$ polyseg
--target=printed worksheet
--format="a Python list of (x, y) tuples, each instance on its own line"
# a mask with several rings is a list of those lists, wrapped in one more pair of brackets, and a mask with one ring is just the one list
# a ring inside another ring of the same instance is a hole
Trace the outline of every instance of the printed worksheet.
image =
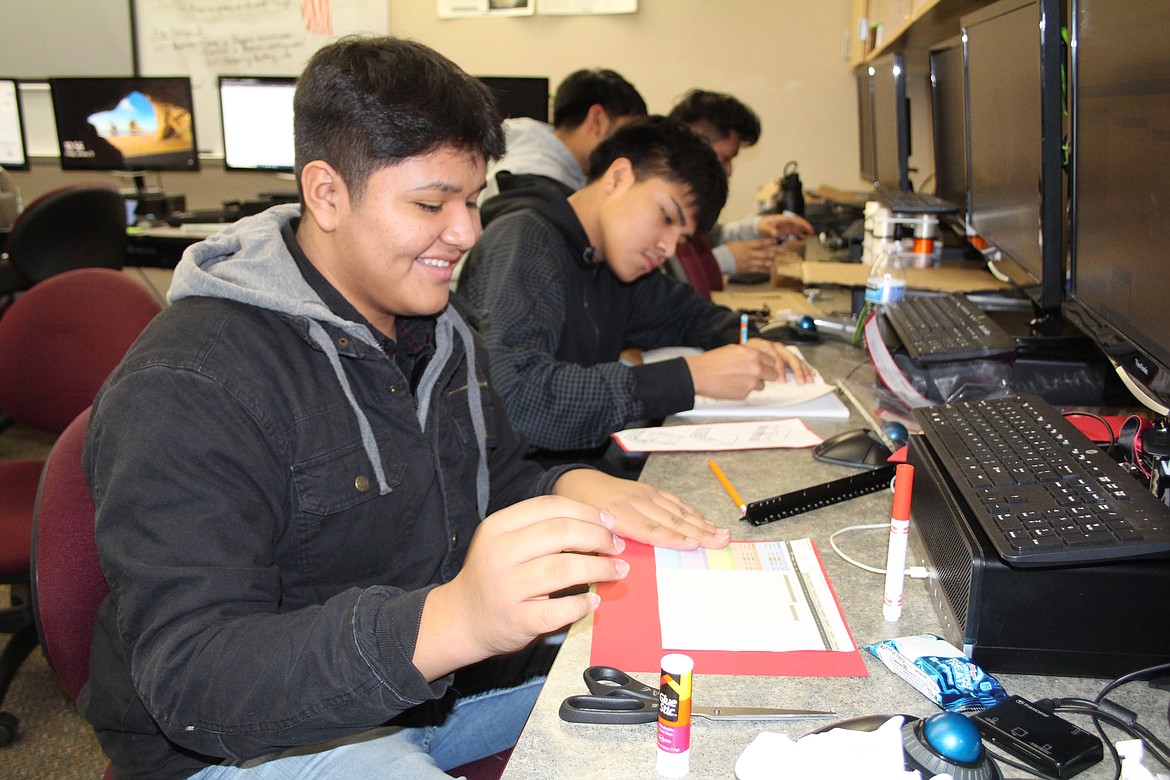
[(685, 551), (656, 548), (655, 555), (659, 615), (663, 648), (729, 651), (774, 651), (817, 650), (852, 651), (856, 649), (810, 539), (773, 542), (733, 542), (722, 550), (704, 549)]

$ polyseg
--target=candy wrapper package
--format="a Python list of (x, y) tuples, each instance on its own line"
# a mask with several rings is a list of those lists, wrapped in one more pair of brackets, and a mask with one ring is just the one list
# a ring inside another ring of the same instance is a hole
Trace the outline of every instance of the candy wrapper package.
[(985, 709), (1008, 697), (1000, 683), (956, 648), (937, 636), (923, 634), (886, 640), (866, 646), (867, 650), (882, 661), (886, 667), (913, 686), (918, 691), (945, 710), (956, 712)]

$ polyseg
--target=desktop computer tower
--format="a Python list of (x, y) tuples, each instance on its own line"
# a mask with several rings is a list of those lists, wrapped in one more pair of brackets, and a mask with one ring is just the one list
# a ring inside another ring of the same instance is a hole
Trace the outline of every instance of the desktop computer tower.
[(911, 529), (913, 555), (931, 572), (925, 586), (944, 627), (942, 636), (990, 672), (1114, 678), (1156, 664), (1170, 662), (1170, 559), (1150, 559), (1094, 565), (1014, 569), (1001, 560), (977, 522), (969, 517), (922, 436), (911, 436), (908, 461), (915, 466)]

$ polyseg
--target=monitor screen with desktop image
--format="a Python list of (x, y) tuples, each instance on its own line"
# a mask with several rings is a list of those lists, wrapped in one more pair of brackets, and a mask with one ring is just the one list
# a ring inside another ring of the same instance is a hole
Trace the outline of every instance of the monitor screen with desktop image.
[(296, 84), (296, 77), (219, 76), (218, 83), (225, 169), (277, 172), (292, 172), (294, 168), (294, 143), (293, 100)]
[(1064, 187), (1062, 163), (1062, 83), (1061, 0), (1002, 0), (962, 18), (967, 79), (967, 122), (969, 153), (970, 226), (1001, 254), (994, 267), (1027, 295), (1036, 307), (1038, 318), (1058, 321), (1065, 286), (1064, 239)]
[(97, 171), (199, 171), (199, 161), (195, 130), (191, 84), (187, 77), (86, 77), (82, 78), (53, 78), (49, 80), (62, 169)]
[(518, 77), (478, 76), (479, 80), (487, 86), (495, 96), (501, 115), (507, 118), (530, 118), (545, 122), (550, 122), (550, 92), (549, 79), (545, 77)]
[(24, 131), (19, 89), (19, 83), (14, 79), (0, 78), (0, 166), (8, 170), (28, 170), (28, 157)]
[(1072, 274), (1068, 313), (1139, 386), (1130, 388), (1138, 399), (1164, 414), (1170, 403), (1170, 307), (1167, 300), (1165, 203), (1170, 202), (1170, 61), (1166, 58), (1163, 28), (1164, 7), (1155, 1), (1116, 4), (1103, 0), (1076, 0), (1073, 25), (1073, 189)]
[(956, 37), (931, 49), (929, 57), (931, 107), (933, 134), (934, 194), (961, 206), (963, 215), (968, 211), (968, 177), (965, 70), (961, 37)]

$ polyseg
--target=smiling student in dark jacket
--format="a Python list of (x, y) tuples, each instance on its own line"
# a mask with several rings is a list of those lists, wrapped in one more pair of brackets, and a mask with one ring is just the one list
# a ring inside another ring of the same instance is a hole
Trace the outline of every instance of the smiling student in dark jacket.
[(79, 702), (121, 778), (447, 777), (442, 771), (512, 745), (540, 688), (539, 666), (505, 678), (503, 669), (524, 666), (523, 647), (596, 609), (599, 600), (578, 585), (622, 578), (629, 569), (619, 558), (623, 536), (682, 549), (727, 545), (727, 538), (671, 494), (576, 466), (546, 472), (522, 458), (527, 445), (508, 425), (465, 310), (447, 301), (451, 268), (479, 235), (476, 198), (485, 184), (485, 163), (503, 151), (500, 120), (483, 86), (425, 46), (391, 38), (350, 38), (320, 49), (299, 79), (294, 107), (300, 206), (278, 206), (189, 249), (176, 270), (168, 308), (149, 326), (96, 399), (83, 457), (96, 505), (96, 539), (110, 591), (97, 616), (89, 684)]
[[(791, 369), (798, 383), (809, 379), (809, 369), (782, 345), (754, 337), (739, 345), (739, 316), (698, 296), (686, 285), (656, 271), (674, 252), (678, 242), (707, 232), (714, 223), (727, 195), (727, 178), (711, 146), (683, 124), (663, 117), (648, 117), (625, 124), (595, 149), (590, 160), (589, 184), (569, 196), (539, 176), (497, 176), (502, 192), (484, 204), (485, 233), (470, 253), (458, 290), (486, 312), (485, 336), (493, 380), (505, 402), (509, 418), (537, 449), (533, 454), (546, 462), (600, 456), (609, 435), (635, 420), (658, 417), (693, 408), (695, 393), (737, 400)], [(619, 361), (622, 350), (629, 346), (646, 349), (684, 345), (708, 350), (701, 355), (633, 366)]]

